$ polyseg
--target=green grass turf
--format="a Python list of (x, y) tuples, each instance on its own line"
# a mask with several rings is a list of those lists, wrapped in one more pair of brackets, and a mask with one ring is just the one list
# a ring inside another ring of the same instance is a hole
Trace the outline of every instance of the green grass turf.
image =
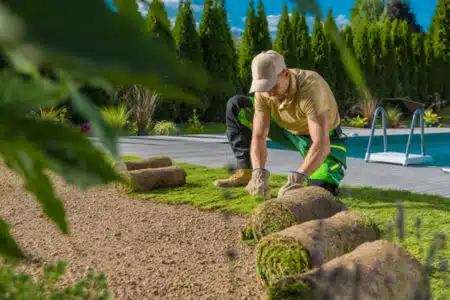
[[(372, 218), (380, 227), (383, 239), (390, 239), (402, 244), (425, 265), (433, 239), (437, 233), (443, 233), (448, 237), (450, 233), (450, 198), (399, 191), (362, 187), (347, 187), (349, 191), (346, 196), (341, 196), (341, 200), (347, 205), (350, 210), (358, 211)], [(204, 209), (214, 209), (247, 215), (263, 200), (249, 195), (243, 187), (222, 189), (214, 186), (213, 181), (217, 179), (226, 178), (231, 175), (227, 168), (208, 168), (189, 164), (174, 162), (176, 164), (184, 167), (187, 173), (187, 182), (185, 186), (174, 188), (158, 189), (148, 193), (134, 194), (142, 198), (147, 198), (172, 204), (188, 204)], [(446, 283), (450, 282), (450, 277), (448, 271), (445, 273), (439, 270), (441, 262), (444, 258), (448, 259), (450, 252), (450, 247), (438, 251), (433, 260), (433, 272), (430, 277), (433, 291), (433, 299), (438, 299), (445, 295), (450, 295), (450, 286)], [(273, 197), (275, 197), (279, 189), (285, 182), (287, 177), (283, 175), (276, 175), (272, 174), (269, 179)], [(397, 226), (397, 218), (399, 210), (398, 200), (404, 209), (403, 225), (405, 238), (402, 242), (398, 237), (401, 226)], [(420, 228), (416, 228), (417, 218), (421, 219)], [(136, 157), (128, 157), (125, 159), (136, 159)], [(420, 239), (416, 236), (420, 232)]]

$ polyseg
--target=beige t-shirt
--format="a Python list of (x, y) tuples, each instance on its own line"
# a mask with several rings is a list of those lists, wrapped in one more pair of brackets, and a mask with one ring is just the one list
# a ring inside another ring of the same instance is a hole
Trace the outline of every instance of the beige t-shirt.
[(329, 130), (336, 128), (340, 122), (340, 118), (337, 104), (334, 96), (327, 82), (316, 72), (307, 70), (295, 69), (289, 69), (289, 86), (287, 96), (283, 101), (272, 98), (266, 93), (255, 93), (255, 110), (271, 113), (275, 120), (280, 126), (297, 135), (309, 135), (307, 116), (314, 116), (327, 112), (329, 123)]

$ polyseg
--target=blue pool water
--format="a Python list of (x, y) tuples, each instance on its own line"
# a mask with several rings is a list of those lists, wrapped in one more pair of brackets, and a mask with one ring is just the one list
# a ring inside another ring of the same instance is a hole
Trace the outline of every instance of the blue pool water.
[[(434, 133), (424, 135), (425, 154), (432, 155), (433, 159), (432, 163), (427, 165), (442, 167), (450, 167), (450, 133)], [(347, 153), (348, 157), (364, 159), (367, 149), (369, 137), (367, 136), (359, 136), (355, 137), (348, 137), (346, 142), (347, 146)], [(404, 153), (406, 150), (406, 146), (408, 139), (408, 134), (404, 135), (387, 135), (387, 150), (393, 152), (399, 152)], [(384, 151), (383, 136), (374, 136), (372, 139), (371, 153)], [(421, 154), (420, 139), (420, 133), (414, 133), (411, 143), (410, 153), (415, 154)], [(286, 148), (272, 141), (267, 141), (267, 148), (278, 149), (288, 150)]]

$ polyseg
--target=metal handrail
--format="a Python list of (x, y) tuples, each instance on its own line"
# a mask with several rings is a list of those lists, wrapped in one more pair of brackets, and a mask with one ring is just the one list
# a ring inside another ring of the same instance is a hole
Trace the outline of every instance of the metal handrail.
[(382, 126), (384, 138), (384, 152), (387, 152), (387, 131), (386, 116), (385, 111), (383, 107), (379, 106), (374, 113), (374, 118), (372, 123), (371, 132), (366, 153), (365, 161), (368, 162), (370, 155), (370, 151), (372, 140), (374, 133), (376, 125), (376, 121), (379, 113), (381, 112), (382, 116)]
[(419, 113), (420, 117), (420, 121), (421, 137), (421, 155), (423, 156), (425, 155), (424, 138), (424, 115), (423, 110), (419, 108), (415, 111), (413, 115), (411, 127), (406, 148), (404, 165), (405, 167), (408, 163), (408, 159), (410, 150), (412, 136), (414, 132), (415, 125), (417, 116)]

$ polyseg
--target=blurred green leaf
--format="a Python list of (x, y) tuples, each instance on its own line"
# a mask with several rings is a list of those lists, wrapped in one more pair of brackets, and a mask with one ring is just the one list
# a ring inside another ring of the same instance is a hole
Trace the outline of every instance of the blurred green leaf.
[(53, 106), (59, 103), (64, 98), (70, 94), (70, 90), (66, 87), (56, 84), (48, 79), (40, 77), (29, 79), (16, 75), (11, 71), (6, 69), (0, 72), (0, 110), (7, 111), (12, 111), (18, 114), (20, 113), (27, 114), (30, 110), (44, 106)]
[[(40, 75), (39, 71), (35, 64), (26, 54), (27, 49), (24, 47), (21, 49), (14, 49), (4, 48), (3, 50), (6, 56), (8, 57), (12, 64), (19, 73), (29, 75), (35, 78)], [(33, 51), (31, 48), (29, 52)]]
[(297, 0), (297, 6), (300, 12), (309, 12), (319, 16), (320, 19), (322, 19), (322, 13), (318, 4), (316, 0)]
[(328, 30), (330, 30), (331, 36), (340, 53), (341, 58), (348, 73), (356, 86), (360, 88), (360, 92), (364, 100), (369, 96), (369, 92), (360, 67), (357, 61), (350, 51), (347, 47), (343, 38), (339, 33), (336, 27), (332, 27)]
[(4, 256), (16, 258), (20, 258), (24, 256), (23, 253), (20, 248), (10, 234), (9, 225), (7, 224), (0, 218), (0, 251)]
[[(194, 94), (200, 93), (206, 86), (208, 79), (207, 74), (201, 69), (192, 65), (179, 63), (175, 52), (170, 50), (162, 43), (143, 33), (142, 27), (129, 17), (111, 11), (103, 0), (80, 0), (76, 1), (42, 0), (38, 2), (30, 0), (4, 0), (5, 5), (23, 21), (25, 26), (25, 41), (34, 45), (47, 54), (46, 58), (55, 66), (59, 66), (67, 69), (82, 70), (85, 74), (104, 76), (114, 84), (141, 84), (157, 90), (159, 94), (167, 96), (173, 99), (195, 99)], [(191, 95), (183, 91), (190, 87)]]
[(142, 28), (144, 28), (145, 22), (144, 23), (144, 18), (142, 16), (139, 12), (139, 8), (136, 0), (113, 0), (113, 2), (119, 13), (130, 18), (135, 22)]
[[(121, 180), (120, 176), (116, 174), (113, 167), (105, 158), (104, 152), (94, 146), (90, 140), (76, 129), (68, 126), (60, 125), (50, 121), (25, 119), (15, 126), (16, 130), (22, 130), (24, 137), (37, 148), (41, 149), (48, 159), (49, 163), (48, 167), (62, 176), (68, 183), (73, 184), (81, 188), (85, 188), (93, 186)], [(51, 131), (51, 135), (47, 134)]]
[[(338, 31), (337, 27), (330, 27), (330, 35), (333, 39), (333, 41), (337, 47), (346, 69), (352, 80), (359, 89), (360, 93), (364, 100), (368, 99), (370, 96), (370, 92), (367, 87), (360, 67), (358, 63), (355, 58), (347, 47), (343, 38)], [(312, 13), (322, 19), (322, 13), (317, 1), (315, 0), (297, 0), (297, 6), (300, 11)]]
[[(47, 166), (45, 158), (41, 152), (29, 142), (19, 133), (12, 139), (10, 134), (3, 135), (7, 139), (0, 141), (0, 152), (3, 157), (5, 165), (19, 174), (20, 174), (24, 181), (24, 185), (27, 190), (33, 193), (36, 199), (41, 205), (45, 214), (54, 221), (60, 230), (64, 233), (68, 233), (68, 229), (65, 212), (62, 201), (56, 197), (52, 184), (48, 176), (44, 171)], [(11, 130), (3, 125), (0, 129), (4, 134)]]

